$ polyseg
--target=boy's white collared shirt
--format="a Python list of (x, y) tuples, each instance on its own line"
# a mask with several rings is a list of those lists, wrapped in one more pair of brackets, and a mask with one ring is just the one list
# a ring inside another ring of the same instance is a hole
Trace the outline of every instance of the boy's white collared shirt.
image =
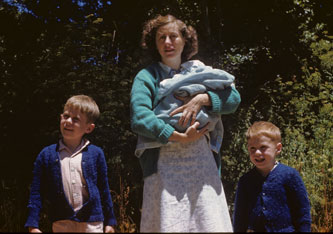
[[(82, 150), (90, 143), (88, 139), (83, 139), (78, 147), (72, 153), (69, 149), (60, 139), (59, 144), (59, 154), (61, 167), (61, 171), (64, 190), (65, 196), (75, 212), (77, 212), (88, 199), (89, 198), (89, 194), (87, 189), (86, 182), (83, 176), (81, 164), (82, 162)], [(103, 232), (103, 221), (91, 222), (78, 222), (71, 220), (58, 220), (52, 224), (52, 228), (53, 232)]]
[(83, 176), (81, 163), (82, 161), (82, 150), (90, 143), (89, 140), (84, 139), (76, 149), (72, 153), (69, 149), (63, 142), (61, 139), (59, 142), (59, 152), (62, 178), (65, 196), (66, 196), (68, 201), (72, 207), (74, 211), (78, 211), (89, 197), (89, 194), (86, 186), (86, 182)]

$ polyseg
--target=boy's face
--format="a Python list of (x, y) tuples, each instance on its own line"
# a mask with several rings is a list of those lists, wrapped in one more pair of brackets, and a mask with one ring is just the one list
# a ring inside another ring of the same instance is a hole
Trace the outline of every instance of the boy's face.
[(277, 143), (273, 141), (268, 137), (263, 135), (259, 135), (261, 136), (256, 136), (249, 139), (247, 147), (248, 147), (248, 151), (250, 155), (250, 160), (262, 174), (267, 175), (271, 170), (274, 166), (275, 162), (275, 157), (280, 153), (282, 148), (282, 144), (279, 142)]
[(80, 111), (76, 109), (67, 109), (61, 114), (60, 127), (61, 133), (65, 141), (81, 141), (83, 135), (92, 132), (95, 126), (93, 123), (89, 123), (88, 124), (86, 115)]

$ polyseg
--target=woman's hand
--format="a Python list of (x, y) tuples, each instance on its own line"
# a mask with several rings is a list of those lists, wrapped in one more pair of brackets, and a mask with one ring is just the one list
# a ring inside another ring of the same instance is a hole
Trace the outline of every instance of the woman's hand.
[(209, 123), (206, 124), (202, 129), (198, 130), (197, 131), (197, 127), (201, 124), (199, 122), (195, 122), (194, 124), (188, 127), (185, 133), (180, 133), (176, 131), (175, 130), (168, 140), (172, 141), (176, 141), (178, 142), (185, 143), (195, 141), (199, 139), (202, 136), (208, 131), (208, 127)]
[(182, 112), (182, 116), (179, 119), (179, 125), (186, 127), (188, 123), (188, 122), (191, 118), (191, 122), (190, 125), (193, 125), (196, 120), (196, 117), (202, 106), (211, 106), (211, 102), (208, 94), (206, 93), (202, 93), (204, 94), (198, 94), (193, 97), (181, 98), (183, 97), (175, 97), (178, 99), (184, 102), (184, 104), (176, 109), (170, 113), (170, 117), (178, 113)]

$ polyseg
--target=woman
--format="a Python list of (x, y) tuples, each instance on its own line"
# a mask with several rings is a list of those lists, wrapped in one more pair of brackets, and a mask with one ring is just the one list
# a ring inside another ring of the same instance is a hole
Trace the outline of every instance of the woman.
[[(147, 146), (138, 154), (143, 171), (144, 184), (142, 212), (140, 232), (232, 232), (232, 227), (225, 196), (219, 174), (220, 161), (218, 154), (212, 152), (213, 141), (207, 125), (199, 129), (200, 122), (196, 121), (196, 116), (203, 106), (213, 113), (222, 114), (234, 113), (240, 102), (239, 92), (232, 86), (219, 91), (207, 91), (182, 100), (184, 104), (171, 112), (170, 116), (181, 114), (178, 123), (183, 126), (191, 125), (183, 132), (177, 131), (174, 127), (156, 116), (154, 109), (158, 103), (157, 95), (160, 83), (163, 79), (172, 77), (176, 73), (184, 70), (184, 63), (197, 53), (198, 45), (196, 31), (173, 16), (158, 16), (145, 24), (142, 40), (142, 46), (150, 51), (156, 61), (138, 73), (134, 80), (131, 93), (131, 122), (132, 130), (138, 134), (141, 145)], [(147, 139), (159, 143), (158, 147), (147, 144)]]

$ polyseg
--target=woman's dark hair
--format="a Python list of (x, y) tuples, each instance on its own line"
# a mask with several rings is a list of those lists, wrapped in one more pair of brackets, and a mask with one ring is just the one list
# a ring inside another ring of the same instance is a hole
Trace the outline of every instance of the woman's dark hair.
[(188, 60), (198, 52), (198, 43), (196, 30), (192, 27), (187, 25), (182, 21), (171, 15), (162, 16), (158, 14), (156, 17), (146, 22), (143, 29), (141, 44), (142, 48), (147, 50), (151, 54), (152, 58), (159, 61), (161, 59), (157, 49), (155, 39), (158, 28), (162, 26), (166, 25), (170, 23), (176, 23), (178, 27), (180, 32), (185, 40), (185, 45), (182, 54), (182, 63)]

